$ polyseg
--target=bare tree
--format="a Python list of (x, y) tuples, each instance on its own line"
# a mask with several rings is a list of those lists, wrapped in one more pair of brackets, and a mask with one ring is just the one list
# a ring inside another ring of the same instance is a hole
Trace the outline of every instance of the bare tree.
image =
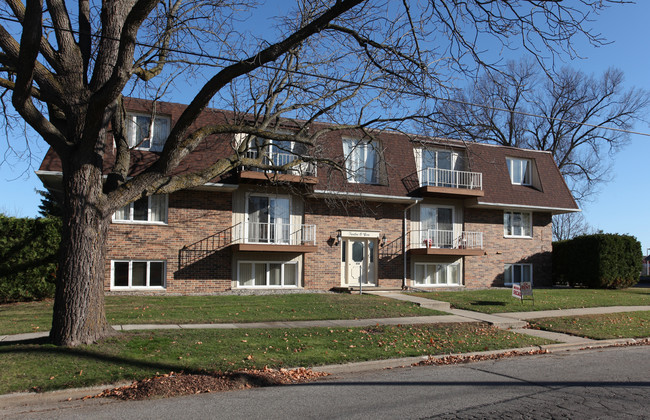
[(552, 234), (555, 241), (566, 240), (571, 239), (578, 236), (591, 234), (595, 231), (586, 221), (582, 213), (566, 213), (553, 216)]
[[(444, 93), (455, 71), (471, 72), (492, 64), (481, 55), (483, 39), (513, 47), (513, 40), (522, 40), (522, 46), (541, 60), (542, 52), (573, 52), (571, 39), (582, 35), (595, 44), (603, 40), (583, 28), (583, 24), (605, 7), (601, 0), (582, 0), (569, 5), (555, 1), (459, 1), (399, 2), (360, 0), (299, 0), (272, 32), (252, 33), (264, 21), (266, 9), (239, 0), (79, 0), (75, 2), (53, 0), (6, 0), (0, 7), (4, 16), (0, 30), (0, 85), (16, 112), (60, 157), (63, 169), (63, 234), (51, 337), (55, 344), (72, 345), (92, 342), (113, 332), (104, 316), (103, 295), (105, 240), (112, 213), (138, 198), (200, 185), (241, 165), (267, 167), (263, 153), (251, 158), (247, 141), (232, 141), (241, 133), (259, 138), (295, 141), (317, 152), (303, 155), (290, 165), (300, 165), (303, 159), (318, 160), (318, 135), (307, 130), (315, 119), (370, 130), (399, 124), (413, 117), (427, 117), (427, 96)], [(189, 80), (197, 88), (192, 100), (173, 126), (156, 162), (137, 176), (127, 177), (131, 160), (122, 94), (138, 94), (155, 101)], [(195, 174), (174, 172), (184, 158), (207, 139), (232, 144), (231, 156), (216, 160)], [(198, 126), (195, 121), (211, 102), (235, 110), (235, 116), (218, 125)], [(107, 180), (103, 180), (103, 166), (111, 161)], [(112, 141), (106, 140), (109, 123), (112, 128)], [(256, 18), (253, 24), (244, 22), (251, 17)], [(8, 122), (11, 108), (5, 107)]]
[(599, 79), (577, 70), (564, 67), (554, 74), (545, 72), (537, 63), (525, 59), (518, 62), (509, 62), (503, 71), (487, 71), (472, 88), (457, 93), (453, 102), (441, 103), (437, 128), (445, 134), (476, 141), (551, 152), (559, 168), (578, 202), (584, 202), (597, 192), (598, 186), (607, 181), (612, 162), (610, 158), (628, 142), (629, 134), (624, 130), (630, 130), (635, 122), (643, 118), (650, 105), (650, 92), (640, 89), (625, 89), (623, 85), (623, 72), (616, 69), (608, 69)]

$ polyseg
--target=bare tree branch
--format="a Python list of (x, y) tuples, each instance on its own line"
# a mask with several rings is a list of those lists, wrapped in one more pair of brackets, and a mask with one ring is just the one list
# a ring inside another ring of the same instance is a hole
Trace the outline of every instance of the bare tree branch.
[[(629, 130), (635, 121), (642, 119), (650, 104), (650, 91), (623, 88), (623, 75), (620, 70), (610, 69), (599, 79), (566, 67), (559, 70), (553, 78), (548, 78), (536, 65), (524, 61), (517, 63), (511, 62), (504, 71), (497, 73), (487, 73), (471, 88), (457, 94), (457, 102), (442, 104), (439, 109), (436, 127), (441, 135), (460, 136), (469, 140), (533, 149), (550, 151), (578, 201), (588, 200), (597, 190), (598, 186), (607, 181), (610, 167), (606, 154), (613, 154), (626, 144), (629, 136), (625, 132), (607, 130), (607, 126)], [(481, 103), (490, 107), (480, 107)]]

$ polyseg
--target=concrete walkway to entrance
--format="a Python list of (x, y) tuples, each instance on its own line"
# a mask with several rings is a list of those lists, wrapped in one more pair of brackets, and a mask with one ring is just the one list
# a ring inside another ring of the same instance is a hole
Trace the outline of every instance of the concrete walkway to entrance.
[[(650, 306), (620, 306), (584, 308), (538, 311), (489, 314), (466, 310), (456, 309), (450, 309), (449, 303), (396, 292), (369, 292), (371, 294), (404, 301), (409, 301), (424, 307), (448, 312), (454, 315), (465, 319), (464, 322), (477, 321), (485, 322), (498, 328), (510, 330), (517, 333), (540, 337), (568, 344), (583, 344), (587, 345), (599, 341), (555, 332), (545, 331), (525, 328), (529, 325), (526, 320), (551, 317), (576, 316), (585, 315), (640, 311), (650, 311)], [(443, 310), (445, 304), (448, 309)]]

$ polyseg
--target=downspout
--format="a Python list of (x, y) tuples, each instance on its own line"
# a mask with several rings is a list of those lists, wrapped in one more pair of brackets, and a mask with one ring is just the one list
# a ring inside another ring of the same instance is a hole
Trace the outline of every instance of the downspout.
[(423, 198), (415, 198), (415, 201), (404, 208), (403, 213), (402, 239), (403, 270), (402, 291), (407, 289), (406, 281), (407, 275), (407, 256), (406, 252), (407, 248), (406, 244), (407, 236), (407, 212), (410, 208), (414, 206), (423, 200)]

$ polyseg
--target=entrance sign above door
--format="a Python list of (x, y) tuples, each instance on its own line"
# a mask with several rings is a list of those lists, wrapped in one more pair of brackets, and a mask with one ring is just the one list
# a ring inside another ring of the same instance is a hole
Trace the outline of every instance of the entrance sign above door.
[(370, 238), (379, 239), (381, 231), (377, 230), (378, 231), (370, 230), (341, 230), (341, 236), (344, 238)]

